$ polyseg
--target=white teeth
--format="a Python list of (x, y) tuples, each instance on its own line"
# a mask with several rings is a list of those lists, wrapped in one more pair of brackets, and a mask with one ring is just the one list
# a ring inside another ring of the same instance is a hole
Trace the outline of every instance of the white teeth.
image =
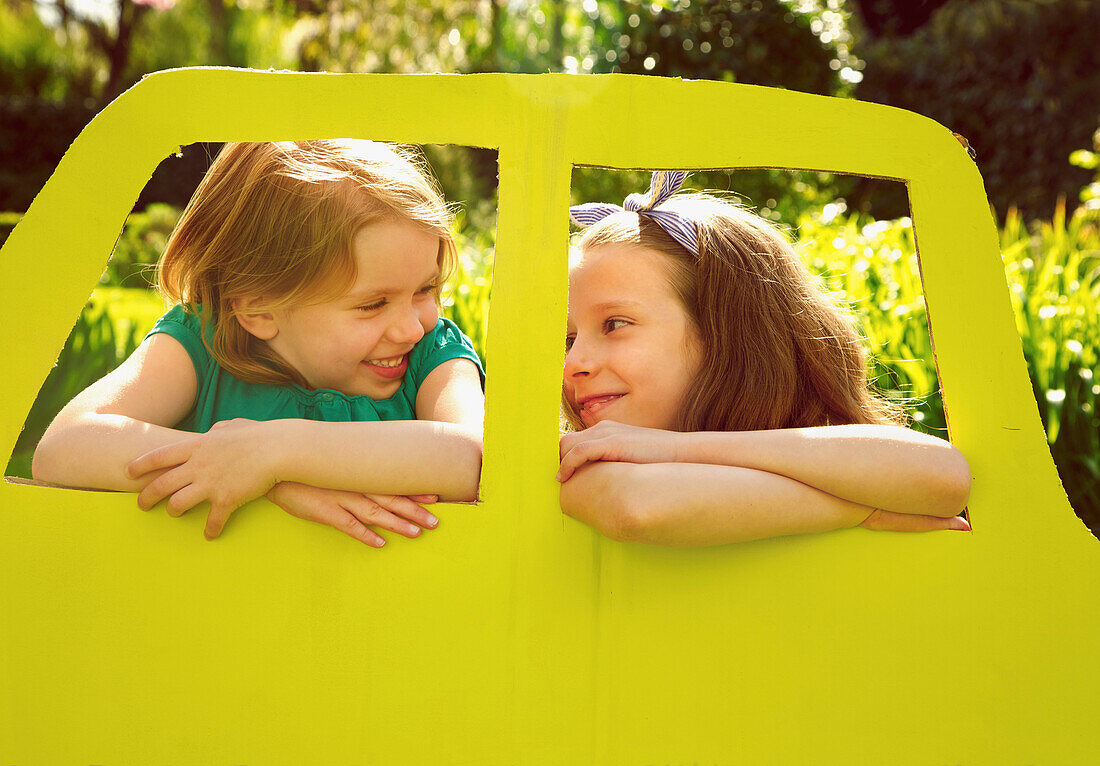
[(581, 410), (587, 410), (594, 406), (609, 402), (619, 398), (622, 394), (613, 394), (594, 398), (588, 400), (581, 405)]
[(368, 360), (368, 364), (376, 366), (391, 368), (399, 366), (403, 362), (404, 358), (403, 356), (395, 359), (385, 360)]

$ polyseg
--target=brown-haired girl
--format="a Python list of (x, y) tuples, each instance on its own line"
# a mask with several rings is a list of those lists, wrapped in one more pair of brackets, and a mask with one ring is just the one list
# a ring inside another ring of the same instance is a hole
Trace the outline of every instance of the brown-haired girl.
[(675, 545), (707, 545), (856, 526), (903, 531), (970, 529), (962, 514), (969, 495), (970, 471), (964, 456), (948, 442), (903, 428), (903, 414), (869, 389), (865, 352), (849, 318), (823, 293), (781, 233), (771, 223), (728, 202), (704, 194), (673, 194), (687, 174), (658, 172), (647, 195), (630, 195), (624, 208), (596, 203), (570, 209), (575, 222), (585, 226), (571, 269), (563, 406), (571, 431), (561, 438), (562, 510), (616, 539)]
[(176, 304), (120, 367), (78, 395), (53, 421), (34, 454), (34, 478), (66, 485), (140, 491), (139, 504), (145, 509), (168, 497), (168, 512), (175, 516), (206, 500), (211, 504), (205, 535), (216, 538), (233, 509), (264, 494), (294, 515), (332, 525), (377, 548), (385, 542), (370, 525), (412, 537), (439, 522), (422, 506), (439, 498), (474, 499), (480, 470), (483, 368), (470, 343), (454, 324), (439, 316), (439, 288), (456, 264), (450, 210), (417, 160), (406, 151), (368, 141), (326, 140), (296, 142), (227, 144), (205, 176), (170, 239), (158, 269), (160, 290)]

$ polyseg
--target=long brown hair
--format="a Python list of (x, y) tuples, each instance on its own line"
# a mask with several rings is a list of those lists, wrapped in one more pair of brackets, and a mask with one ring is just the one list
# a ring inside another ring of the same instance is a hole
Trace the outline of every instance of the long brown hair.
[(159, 290), (190, 312), (201, 312), (204, 342), (219, 365), (241, 380), (268, 384), (305, 383), (304, 379), (259, 339), (247, 332), (236, 319), (234, 303), (251, 298), (250, 311), (265, 311), (319, 301), (341, 294), (357, 277), (351, 241), (362, 226), (385, 219), (402, 219), (438, 237), (442, 282), (452, 274), (458, 259), (450, 226), (453, 217), (431, 177), (416, 156), (403, 148), (362, 140), (321, 140), (271, 143), (226, 143), (185, 209), (157, 268)]
[[(906, 422), (902, 410), (871, 391), (867, 374), (867, 357), (851, 316), (819, 285), (778, 228), (754, 213), (710, 195), (685, 193), (674, 196), (661, 207), (675, 211), (695, 223), (701, 253), (697, 259), (650, 219), (631, 212), (611, 215), (585, 230), (577, 245), (582, 251), (608, 244), (630, 244), (656, 251), (667, 258), (670, 285), (690, 317), (699, 336), (704, 357), (696, 381), (681, 407), (678, 429), (684, 431), (754, 430), (858, 423), (899, 424)], [(583, 428), (578, 413), (566, 406), (566, 419), (573, 428)]]

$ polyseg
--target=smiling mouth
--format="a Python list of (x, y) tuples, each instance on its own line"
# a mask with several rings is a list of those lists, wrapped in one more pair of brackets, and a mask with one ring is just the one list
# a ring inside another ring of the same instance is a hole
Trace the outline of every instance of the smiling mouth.
[(579, 403), (579, 407), (581, 416), (593, 417), (601, 410), (612, 403), (617, 401), (622, 398), (626, 394), (610, 394), (587, 398)]
[(386, 379), (395, 379), (403, 376), (407, 368), (408, 354), (398, 356), (385, 358), (365, 360), (361, 363), (368, 367), (372, 373)]

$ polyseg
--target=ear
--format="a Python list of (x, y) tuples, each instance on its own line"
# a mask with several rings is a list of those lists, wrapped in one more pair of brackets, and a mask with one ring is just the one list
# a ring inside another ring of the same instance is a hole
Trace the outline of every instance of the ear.
[(259, 339), (267, 341), (273, 339), (278, 333), (279, 329), (274, 312), (253, 310), (253, 305), (262, 304), (262, 299), (252, 298), (241, 298), (230, 301), (235, 316), (240, 325), (248, 332)]

